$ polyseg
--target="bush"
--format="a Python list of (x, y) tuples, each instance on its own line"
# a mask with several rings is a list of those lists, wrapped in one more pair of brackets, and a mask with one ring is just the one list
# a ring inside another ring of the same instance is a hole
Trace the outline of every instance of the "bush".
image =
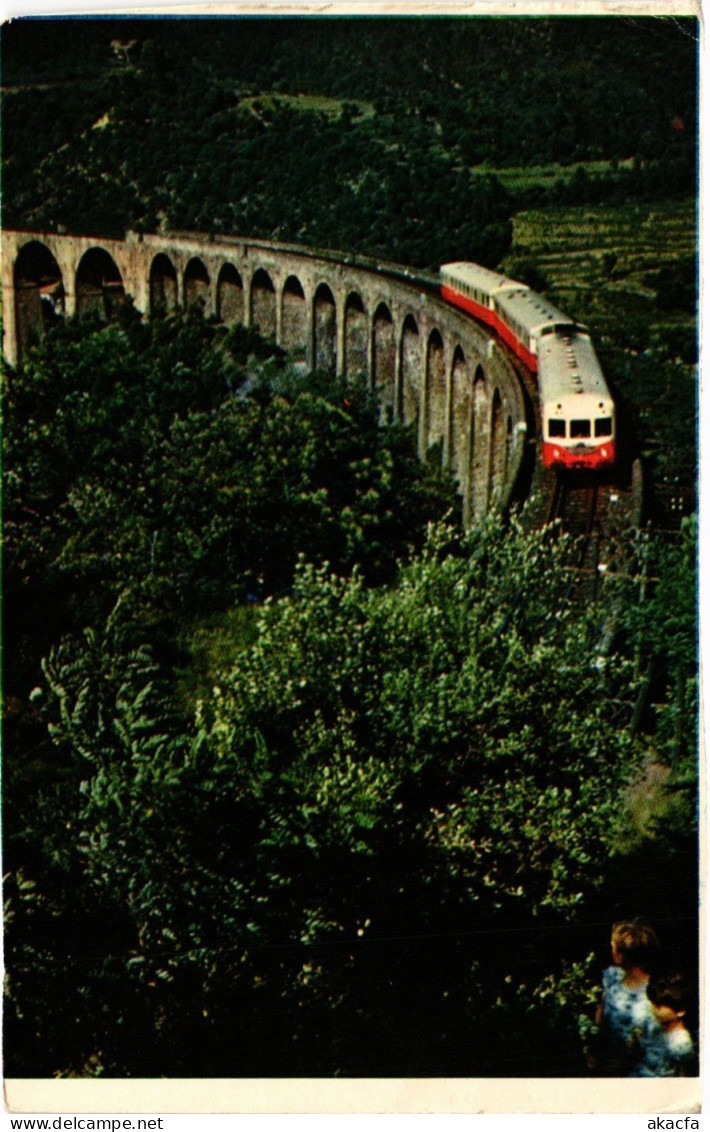
[[(44, 710), (59, 754), (72, 769), (58, 810), (67, 820), (44, 823), (41, 837), (87, 916), (93, 907), (115, 910), (125, 942), (122, 970), (106, 969), (106, 987), (80, 982), (88, 1013), (80, 1043), (58, 1044), (64, 1008), (48, 986), (27, 988), (20, 971), (34, 935), (21, 916), (13, 953), (20, 972), (12, 986), (21, 1010), (39, 1012), (52, 1035), (53, 1067), (78, 1071), (93, 1051), (110, 1072), (233, 1075), (506, 1073), (509, 1033), (493, 1034), (485, 1019), (513, 985), (556, 986), (564, 976), (562, 957), (527, 947), (491, 947), (501, 929), (524, 942), (532, 925), (571, 923), (604, 872), (621, 785), (633, 762), (627, 729), (633, 697), (625, 665), (601, 654), (598, 624), (558, 598), (566, 588), (565, 545), (504, 529), (494, 519), (466, 538), (439, 527), (393, 589), (368, 590), (358, 576), (338, 580), (322, 567), (300, 566), (292, 598), (264, 603), (255, 643), (242, 642), (188, 729), (176, 717), (167, 683), (145, 649), (132, 647), (126, 611), (119, 607), (103, 630), (60, 645), (44, 665), (49, 689)], [(545, 1019), (545, 998), (534, 992), (514, 1017), (521, 1033)], [(103, 1003), (123, 1000), (126, 1028), (101, 1029)], [(143, 1042), (134, 1047), (124, 1040), (145, 1017), (153, 1018)], [(27, 1065), (40, 1055), (30, 1042), (23, 1052)]]

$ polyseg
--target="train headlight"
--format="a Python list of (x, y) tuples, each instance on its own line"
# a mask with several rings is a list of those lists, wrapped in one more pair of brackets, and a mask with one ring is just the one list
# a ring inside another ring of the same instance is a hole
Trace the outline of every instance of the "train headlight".
[(601, 450), (601, 454), (603, 457), (607, 457), (608, 453), (606, 448), (602, 448)]
[(555, 458), (560, 458), (561, 454), (559, 449), (555, 448), (553, 452)]

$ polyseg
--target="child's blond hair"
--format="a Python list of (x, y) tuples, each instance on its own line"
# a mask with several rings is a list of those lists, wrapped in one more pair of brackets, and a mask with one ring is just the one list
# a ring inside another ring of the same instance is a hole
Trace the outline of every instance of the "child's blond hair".
[(613, 925), (611, 938), (612, 944), (621, 957), (621, 964), (624, 968), (633, 967), (639, 967), (646, 971), (650, 970), (659, 951), (659, 943), (655, 931), (645, 922), (639, 918), (632, 921), (620, 921)]

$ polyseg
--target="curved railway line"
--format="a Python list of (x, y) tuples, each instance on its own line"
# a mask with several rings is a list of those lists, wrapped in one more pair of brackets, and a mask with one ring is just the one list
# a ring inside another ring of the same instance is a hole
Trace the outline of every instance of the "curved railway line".
[(576, 541), (578, 549), (574, 570), (577, 576), (574, 593), (578, 600), (593, 601), (599, 597), (604, 575), (622, 567), (618, 559), (623, 535), (633, 528), (641, 526), (643, 509), (643, 474), (640, 460), (634, 461), (630, 467), (622, 463), (605, 472), (553, 471), (545, 468), (539, 456), (541, 431), (540, 406), (536, 377), (503, 345), (515, 369), (524, 394), (528, 421), (528, 438), (532, 455), (528, 463), (529, 483), (519, 497), (524, 504), (522, 520), (525, 527), (553, 527)]
[(541, 429), (540, 406), (536, 377), (522, 363), (505, 344), (501, 344), (514, 368), (524, 394), (531, 457), (528, 463), (529, 485), (518, 496), (525, 505), (522, 518), (525, 527), (538, 527), (556, 524), (562, 532), (578, 540), (580, 548), (578, 568), (581, 578), (586, 576), (586, 583), (580, 592), (588, 599), (598, 596), (599, 584), (603, 575), (615, 556), (615, 544), (623, 533), (641, 524), (643, 504), (643, 482), (641, 462), (637, 460), (629, 468), (622, 463), (605, 472), (553, 471), (545, 468), (539, 456)]
[(642, 501), (641, 496), (641, 467), (638, 461), (634, 466), (630, 484), (621, 485), (608, 477), (595, 483), (591, 477), (574, 477), (558, 476), (549, 496), (547, 523), (574, 540), (576, 553), (573, 569), (577, 575), (575, 594), (581, 600), (591, 601), (598, 598), (604, 574), (617, 572), (623, 565), (619, 557), (623, 552), (622, 536), (631, 529), (640, 525)]
[[(80, 275), (88, 256), (101, 253), (113, 272), (107, 281), (139, 296), (139, 310), (150, 310), (155, 262), (169, 261), (177, 300), (178, 275), (188, 288), (190, 264), (202, 264), (207, 282), (218, 281), (209, 298), (219, 312), (222, 259), (233, 249), (247, 325), (264, 311), (250, 311), (241, 280), (249, 278), (262, 305), (271, 297), (275, 335), (280, 334), (278, 310), (287, 321), (286, 344), (300, 334), (316, 365), (323, 360), (347, 371), (354, 351), (380, 392), (391, 376), (393, 407), (408, 419), (420, 413), (419, 447), (422, 454), (441, 435), (444, 455), (462, 484), (473, 521), (492, 505), (523, 505), (523, 524), (541, 528), (555, 520), (567, 532), (581, 536), (586, 547), (603, 546), (612, 514), (624, 511), (626, 529), (641, 522), (640, 474), (628, 492), (628, 470), (617, 464), (605, 471), (553, 471), (546, 467), (539, 383), (532, 360), (525, 358), (501, 326), (443, 295), (442, 276), (357, 254), (222, 234), (175, 232), (159, 236), (127, 233), (124, 240), (63, 234), (3, 232), (3, 295), (18, 321), (41, 309), (43, 272), (53, 269), (52, 281), (65, 286), (73, 299), (68, 315), (78, 312), (78, 299), (95, 281), (88, 268)], [(480, 380), (484, 385), (487, 378), (500, 394), (497, 424), (480, 419), (477, 389), (467, 388)], [(252, 282), (267, 271), (255, 252), (265, 253), (271, 271), (278, 262), (281, 291)], [(331, 306), (317, 309), (304, 323), (303, 308), (325, 289)], [(345, 296), (349, 288), (360, 298), (360, 305), (351, 307), (354, 342), (349, 339)], [(378, 310), (383, 306), (388, 320), (365, 325), (366, 309)], [(397, 298), (397, 341), (384, 339)], [(293, 302), (284, 314), (290, 277), (299, 285), (288, 293), (301, 296), (297, 314)], [(464, 350), (460, 341), (466, 322), (478, 329)], [(508, 283), (523, 290), (537, 310), (545, 301), (521, 284)], [(466, 456), (474, 432), (486, 449)], [(309, 262), (317, 267), (301, 283), (301, 265)], [(324, 283), (319, 265), (331, 265), (335, 274)], [(22, 336), (18, 329), (11, 341), (16, 361)], [(338, 340), (327, 318), (345, 327)], [(590, 474), (599, 478), (596, 491), (588, 491)], [(403, 389), (418, 403), (402, 405)], [(560, 312), (543, 310), (559, 324)], [(22, 273), (17, 277), (18, 262), (24, 254)], [(337, 285), (338, 312), (331, 290)], [(418, 373), (426, 351), (425, 373)], [(501, 423), (508, 413), (508, 435)], [(230, 304), (241, 300), (228, 292)], [(501, 493), (500, 477), (507, 477)]]

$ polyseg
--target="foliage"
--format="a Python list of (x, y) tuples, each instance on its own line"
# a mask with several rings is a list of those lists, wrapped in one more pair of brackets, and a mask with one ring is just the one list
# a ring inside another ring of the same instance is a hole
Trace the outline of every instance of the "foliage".
[[(419, 266), (465, 258), (495, 266), (509, 248), (511, 212), (531, 203), (587, 203), (695, 190), (696, 21), (672, 19), (575, 19), (420, 19), (172, 21), (16, 21), (3, 36), (3, 72), (15, 79), (4, 94), (4, 211), (6, 225), (40, 228), (63, 224), (70, 230), (120, 232), (129, 226), (152, 231), (162, 223), (181, 228), (238, 232), (323, 246), (346, 247)], [(491, 172), (497, 166), (583, 163), (602, 160), (633, 163), (589, 177), (583, 165), (548, 188), (537, 184), (515, 202)], [(128, 37), (134, 44), (122, 61), (111, 45)]]
[[(244, 643), (187, 730), (176, 722), (164, 681), (144, 649), (132, 647), (127, 615), (118, 608), (103, 629), (55, 648), (44, 667), (50, 693), (44, 707), (59, 757), (74, 767), (61, 804), (71, 818), (42, 831), (56, 860), (67, 863), (78, 852), (83, 905), (121, 909), (124, 971), (136, 1017), (96, 1045), (110, 1071), (156, 1073), (435, 1073), (440, 1065), (502, 1073), (506, 1045), (481, 1024), (509, 983), (522, 977), (514, 950), (489, 947), (497, 931), (568, 921), (597, 884), (612, 832), (618, 790), (634, 763), (628, 731), (631, 686), (623, 663), (601, 656), (599, 624), (557, 598), (565, 587), (565, 546), (491, 522), (465, 538), (439, 527), (393, 589), (367, 589), (359, 576), (336, 578), (323, 567), (301, 565), (292, 598), (264, 603), (253, 645)], [(131, 1051), (122, 1038), (144, 1016), (152, 1016), (153, 1053)], [(527, 956), (524, 964), (542, 985), (563, 975), (556, 956)], [(77, 1072), (76, 1051), (68, 1046), (59, 1067)], [(104, 996), (111, 1002), (118, 988), (108, 975)]]
[(421, 538), (425, 524), (455, 504), (451, 481), (417, 460), (414, 438), (402, 426), (379, 427), (377, 405), (365, 389), (322, 378), (290, 375), (276, 347), (266, 350), (259, 337), (236, 326), (229, 333), (194, 314), (125, 327), (72, 324), (58, 327), (7, 382), (5, 443), (6, 595), (21, 664), (35, 681), (36, 652), (72, 626), (98, 623), (127, 588), (138, 596), (145, 618), (198, 617), (246, 599), (288, 589), (299, 552), (346, 573), (357, 561), (370, 582), (392, 577), (396, 559)]
[[(320, 378), (291, 375), (278, 350), (239, 326), (227, 332), (194, 313), (144, 325), (130, 317), (108, 328), (94, 322), (60, 324), (29, 357), (21, 372), (5, 374), (5, 618), (7, 711), (5, 723), (5, 847), (15, 931), (9, 944), (12, 1043), (33, 1053), (19, 1072), (93, 1074), (106, 1064), (126, 1066), (152, 1027), (163, 1034), (155, 1071), (170, 1061), (167, 1034), (195, 1020), (173, 1000), (177, 1018), (161, 1020), (147, 981), (127, 981), (127, 950), (135, 940), (135, 923), (126, 913), (124, 894), (98, 885), (87, 870), (87, 845), (78, 835), (76, 796), (86, 778), (77, 766), (93, 741), (103, 753), (127, 749), (133, 766), (164, 763), (184, 746), (179, 725), (209, 673), (198, 664), (202, 628), (238, 600), (251, 600), (290, 586), (296, 557), (303, 550), (345, 572), (358, 560), (372, 582), (392, 576), (396, 558), (423, 537), (423, 523), (455, 505), (451, 484), (439, 471), (419, 463), (410, 431), (378, 425), (378, 409), (366, 391)], [(40, 657), (50, 653), (46, 669), (61, 706), (57, 725), (65, 739), (59, 758), (49, 747), (40, 694), (27, 695), (38, 682)], [(225, 614), (229, 645), (248, 614), (248, 604)], [(167, 686), (170, 690), (169, 736), (153, 745), (151, 737), (167, 710)], [(97, 699), (84, 690), (70, 705), (69, 692), (92, 682), (91, 669), (99, 681)], [(56, 1003), (76, 1002), (71, 1020), (54, 1013)], [(81, 646), (56, 643), (88, 626)], [(56, 993), (47, 992), (47, 972), (56, 970)], [(106, 620), (118, 598), (120, 612)], [(99, 773), (93, 789), (108, 781)]]
[(656, 290), (658, 306), (665, 311), (677, 309), (693, 314), (696, 312), (698, 283), (697, 278), (697, 266), (695, 257), (686, 257), (647, 275), (645, 282)]
[(676, 364), (653, 354), (650, 350), (636, 356), (617, 348), (601, 347), (599, 354), (604, 372), (619, 394), (624, 415), (623, 422), (627, 437), (635, 442), (650, 480), (679, 484), (692, 489), (697, 483), (698, 459), (696, 436), (697, 428), (697, 375), (692, 367)]
[[(410, 433), (381, 426), (366, 391), (290, 372), (279, 350), (242, 328), (220, 329), (193, 313), (144, 325), (126, 308), (117, 326), (60, 323), (5, 386), (6, 861), (9, 1071), (17, 1075), (501, 1075), (579, 1073), (571, 1046), (591, 985), (586, 924), (653, 892), (664, 915), (683, 917), (696, 901), (687, 803), (695, 773), (696, 672), (694, 530), (677, 545), (638, 552), (649, 585), (637, 614), (635, 589), (619, 594), (620, 656), (607, 654), (603, 611), (570, 607), (564, 545), (491, 522), (465, 538), (439, 526), (419, 554), (425, 525), (452, 507), (451, 483), (417, 461)], [(604, 336), (602, 364), (628, 404), (647, 466), (666, 481), (695, 482), (693, 374), (669, 360), (693, 361), (696, 45), (693, 19), (418, 20), (17, 21), (3, 30), (4, 223), (102, 233), (180, 225), (342, 247), (421, 266), (466, 257), (495, 266), (511, 247), (511, 215), (523, 206), (508, 264)], [(669, 763), (674, 819), (631, 860), (615, 822), (641, 746)], [(497, 178), (497, 167), (552, 168), (531, 179)], [(110, 44), (134, 38), (121, 57)]]
[[(654, 684), (653, 707), (654, 752), (671, 767), (671, 786), (695, 793), (697, 786), (698, 722), (698, 632), (697, 519), (695, 515), (683, 520), (678, 540), (667, 543), (642, 540), (638, 550), (638, 558), (644, 592), (638, 605), (629, 603), (626, 617), (629, 633), (637, 651), (637, 664), (646, 670), (648, 682)], [(696, 814), (685, 806), (682, 819), (696, 819)]]
[[(64, 773), (60, 780), (45, 771), (44, 786), (36, 793), (32, 814), (13, 841), (13, 858), (20, 845), (26, 869), (39, 868), (40, 885), (18, 867), (5, 878), (7, 940), (6, 1031), (21, 1074), (99, 1076), (107, 1059), (115, 1072), (117, 1047), (124, 1055), (157, 1020), (126, 974), (126, 957), (134, 941), (133, 926), (122, 901), (113, 900), (111, 891), (92, 883), (92, 852), (101, 852), (101, 822), (88, 827), (81, 820), (89, 798), (97, 803), (118, 769), (115, 756), (122, 751), (146, 795), (152, 760), (162, 760), (175, 744), (156, 742), (155, 731), (170, 719), (170, 706), (157, 685), (157, 668), (144, 647), (133, 648), (118, 606), (102, 632), (86, 630), (81, 649), (66, 643), (51, 654), (45, 668), (56, 698), (57, 712), (50, 729), (56, 742), (66, 741), (66, 757), (59, 760)], [(37, 687), (32, 697), (36, 706), (42, 706), (43, 690)], [(33, 1051), (29, 1063), (21, 1060), (27, 1047)]]
[[(604, 208), (574, 207), (536, 208), (516, 216), (513, 246), (504, 266), (514, 276), (520, 262), (532, 261), (546, 282), (548, 295), (559, 307), (591, 328), (604, 372), (617, 399), (622, 455), (642, 456), (647, 479), (694, 488), (697, 477), (696, 420), (697, 374), (690, 366), (697, 362), (695, 307), (696, 200), (690, 197), (684, 200), (629, 201)], [(660, 309), (672, 300), (673, 310), (669, 313)], [(658, 268), (649, 274), (649, 262)], [(657, 297), (648, 287), (658, 288)]]
[(519, 259), (510, 255), (507, 260), (506, 270), (510, 273), (511, 277), (525, 284), (540, 293), (545, 292), (549, 286), (549, 282), (535, 262), (529, 259)]

